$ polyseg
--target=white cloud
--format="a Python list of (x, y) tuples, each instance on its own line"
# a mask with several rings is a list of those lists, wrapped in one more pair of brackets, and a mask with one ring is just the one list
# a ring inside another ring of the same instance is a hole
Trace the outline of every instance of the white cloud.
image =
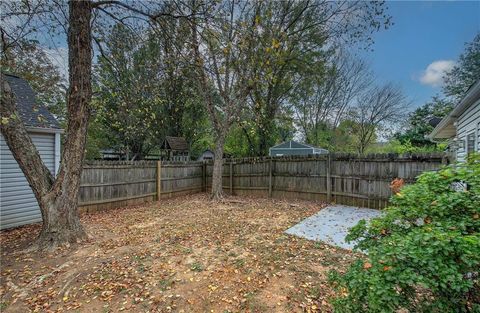
[(445, 73), (451, 70), (455, 66), (455, 61), (451, 60), (437, 60), (428, 65), (426, 69), (422, 73), (419, 78), (419, 80), (422, 84), (429, 85), (435, 87), (441, 86), (444, 81), (444, 77)]

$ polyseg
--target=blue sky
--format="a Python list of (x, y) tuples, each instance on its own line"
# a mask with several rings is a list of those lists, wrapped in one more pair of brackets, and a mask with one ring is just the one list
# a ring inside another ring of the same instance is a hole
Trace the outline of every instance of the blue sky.
[(411, 1), (388, 2), (389, 12), (393, 19), (394, 25), (374, 35), (375, 42), (373, 46), (374, 52), (367, 51), (360, 53), (371, 65), (379, 82), (392, 82), (401, 86), (412, 102), (412, 107), (417, 107), (425, 103), (434, 95), (441, 92), (441, 72), (451, 67), (453, 63), (463, 51), (465, 42), (470, 42), (480, 29), (480, 1), (417, 2)]
[[(480, 31), (480, 0), (475, 1), (388, 1), (387, 4), (394, 23), (389, 29), (375, 33), (373, 51), (361, 51), (359, 55), (370, 64), (377, 77), (379, 83), (393, 82), (401, 87), (412, 102), (412, 109), (421, 105), (430, 100), (432, 96), (441, 92), (441, 77), (444, 70), (449, 69), (458, 58), (464, 49), (466, 42), (472, 41), (476, 33)], [(66, 43), (62, 42), (54, 49), (47, 49), (53, 60), (66, 74), (67, 68), (67, 52)]]

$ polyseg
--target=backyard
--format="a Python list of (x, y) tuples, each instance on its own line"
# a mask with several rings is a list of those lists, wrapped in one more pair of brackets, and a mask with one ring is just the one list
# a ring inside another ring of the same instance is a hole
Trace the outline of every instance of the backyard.
[(40, 230), (41, 225), (31, 225), (0, 233), (2, 249), (2, 262), (0, 292), (1, 310), (6, 312), (47, 311), (114, 312), (120, 311), (199, 312), (331, 312), (329, 299), (334, 292), (328, 283), (327, 274), (330, 269), (344, 270), (358, 256), (349, 251), (285, 234), (285, 230), (322, 209), (325, 205), (321, 202), (291, 201), (238, 197), (228, 197), (224, 202), (212, 202), (204, 193), (154, 202), (141, 206), (84, 214), (81, 219), (91, 239), (77, 246), (58, 250), (50, 254), (30, 253), (26, 248)]

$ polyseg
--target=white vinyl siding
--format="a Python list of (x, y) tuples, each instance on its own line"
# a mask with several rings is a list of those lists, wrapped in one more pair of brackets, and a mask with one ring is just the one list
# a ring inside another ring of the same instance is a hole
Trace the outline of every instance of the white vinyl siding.
[[(2, 135), (0, 133), (0, 229), (4, 229), (41, 221), (41, 213), (36, 199), (24, 175), (9, 149)], [(33, 142), (37, 148), (44, 163), (48, 167), (53, 174), (55, 170), (55, 134), (51, 133), (30, 133)]]
[(467, 145), (468, 147), (467, 139), (468, 135), (473, 134), (475, 139), (474, 150), (476, 151), (480, 151), (480, 143), (478, 142), (480, 134), (479, 135), (480, 111), (480, 100), (478, 100), (472, 105), (458, 118), (456, 126), (457, 134), (457, 140), (464, 142), (463, 147), (457, 150), (457, 161), (465, 161), (467, 154)]

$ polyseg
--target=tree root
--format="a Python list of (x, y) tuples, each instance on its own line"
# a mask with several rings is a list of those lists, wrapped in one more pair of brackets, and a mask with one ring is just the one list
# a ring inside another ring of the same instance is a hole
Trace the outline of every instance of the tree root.
[(64, 230), (60, 232), (54, 231), (42, 231), (39, 235), (35, 241), (28, 249), (31, 252), (37, 251), (40, 252), (51, 252), (56, 250), (59, 248), (70, 248), (72, 244), (78, 244), (84, 241), (88, 240), (88, 236), (83, 227), (75, 230)]

